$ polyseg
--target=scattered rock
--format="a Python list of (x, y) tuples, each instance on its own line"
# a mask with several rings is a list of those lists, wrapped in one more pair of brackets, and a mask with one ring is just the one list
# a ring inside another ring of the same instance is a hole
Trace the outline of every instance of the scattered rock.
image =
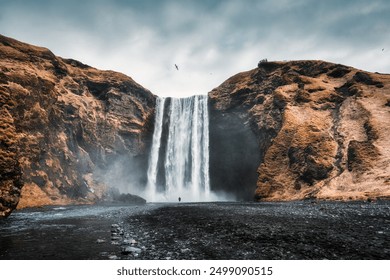
[(112, 224), (111, 227), (111, 232), (115, 232), (119, 230), (120, 226), (117, 224)]
[(130, 244), (134, 245), (139, 243), (135, 240), (133, 238), (130, 242)]
[(122, 254), (128, 254), (132, 253), (133, 254), (137, 253), (138, 254), (142, 252), (143, 251), (139, 248), (131, 246), (125, 246), (127, 247), (123, 247), (122, 250)]
[(131, 241), (127, 239), (125, 239), (122, 241), (122, 245), (130, 245), (131, 243)]
[(181, 249), (181, 253), (186, 254), (191, 252), (192, 251), (188, 248), (183, 248), (185, 249)]

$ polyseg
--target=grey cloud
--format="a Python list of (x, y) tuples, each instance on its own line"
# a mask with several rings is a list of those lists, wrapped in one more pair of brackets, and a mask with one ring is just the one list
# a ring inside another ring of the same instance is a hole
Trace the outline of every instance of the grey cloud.
[[(254, 68), (258, 60), (265, 57), (280, 60), (305, 59), (321, 59), (350, 65), (370, 71), (390, 72), (389, 59), (390, 52), (381, 52), (381, 48), (390, 49), (390, 21), (387, 15), (390, 14), (390, 5), (388, 1), (350, 0), (344, 1), (284, 0), (274, 1), (270, 0), (182, 1), (167, 0), (163, 1), (127, 1), (123, 0), (107, 1), (45, 1), (0, 0), (0, 33), (20, 40), (48, 47), (59, 56), (72, 57), (99, 68), (121, 71), (131, 76), (137, 81), (157, 94), (170, 95), (185, 95), (206, 93), (234, 73)], [(173, 66), (174, 62), (180, 64), (182, 71), (176, 71)]]

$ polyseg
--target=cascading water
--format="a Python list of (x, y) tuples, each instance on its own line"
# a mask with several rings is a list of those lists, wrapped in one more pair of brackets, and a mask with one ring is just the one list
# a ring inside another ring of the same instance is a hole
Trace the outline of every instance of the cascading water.
[(149, 165), (147, 173), (147, 178), (148, 182), (146, 188), (146, 192), (147, 190), (146, 196), (150, 199), (155, 199), (157, 179), (158, 163), (159, 153), (161, 142), (162, 127), (164, 111), (165, 98), (157, 98), (156, 103), (155, 122), (155, 126), (153, 136), (151, 151), (149, 162)]
[(147, 175), (147, 183), (145, 195), (148, 201), (177, 201), (180, 196), (185, 201), (206, 201), (210, 200), (209, 157), (209, 134), (208, 101), (207, 96), (200, 95), (186, 98), (158, 98), (156, 104), (155, 126)]

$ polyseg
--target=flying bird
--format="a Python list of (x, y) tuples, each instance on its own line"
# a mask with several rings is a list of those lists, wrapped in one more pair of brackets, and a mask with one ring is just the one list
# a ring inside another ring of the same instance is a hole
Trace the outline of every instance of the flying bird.
[(384, 51), (384, 48), (382, 48), (382, 51)]
[(179, 70), (178, 66), (175, 64), (174, 64), (176, 69)]

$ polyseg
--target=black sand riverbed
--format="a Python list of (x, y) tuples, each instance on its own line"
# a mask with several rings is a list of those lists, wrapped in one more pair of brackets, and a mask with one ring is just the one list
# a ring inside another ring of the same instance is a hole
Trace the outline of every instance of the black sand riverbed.
[(369, 203), (365, 202), (306, 202), (268, 203), (190, 203), (148, 204), (140, 206), (87, 206), (51, 207), (18, 211), (14, 213), (6, 220), (0, 222), (0, 259), (390, 259), (390, 201), (385, 201)]

